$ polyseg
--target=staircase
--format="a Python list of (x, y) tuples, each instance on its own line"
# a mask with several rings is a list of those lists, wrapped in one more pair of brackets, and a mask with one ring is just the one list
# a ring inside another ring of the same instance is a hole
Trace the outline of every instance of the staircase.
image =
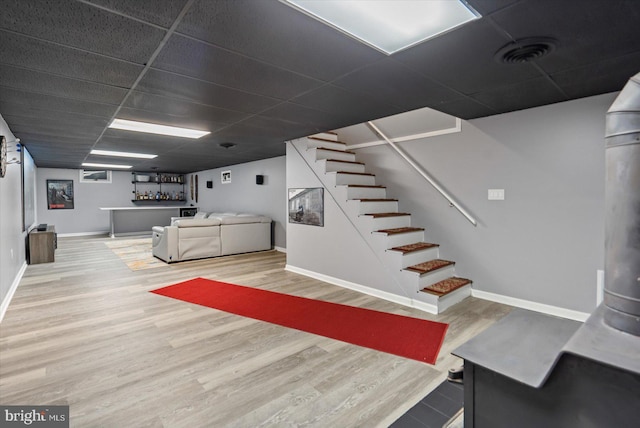
[(434, 313), (439, 313), (459, 302), (471, 294), (471, 280), (455, 276), (455, 261), (439, 259), (439, 244), (424, 242), (424, 229), (411, 226), (411, 213), (399, 212), (397, 199), (387, 198), (385, 187), (376, 183), (375, 175), (367, 172), (364, 163), (356, 161), (356, 153), (346, 149), (346, 144), (339, 141), (336, 134), (328, 132), (293, 141), (294, 145), (335, 200), (372, 249), (398, 283), (400, 287), (399, 294), (408, 294), (414, 302), (419, 302), (416, 306)]

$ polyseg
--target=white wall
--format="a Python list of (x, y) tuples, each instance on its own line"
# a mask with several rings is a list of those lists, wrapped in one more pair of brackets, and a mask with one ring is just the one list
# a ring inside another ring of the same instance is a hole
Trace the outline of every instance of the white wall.
[[(134, 206), (132, 200), (132, 173), (123, 171), (112, 171), (112, 183), (79, 183), (80, 171), (75, 169), (43, 168), (38, 168), (36, 176), (36, 183), (37, 215), (39, 223), (54, 224), (58, 234), (85, 234), (106, 233), (110, 230), (109, 215), (108, 211), (101, 211), (99, 207), (117, 207)], [(60, 179), (73, 180), (74, 190), (74, 209), (61, 209), (49, 210), (47, 204), (46, 179)]]
[[(22, 200), (21, 169), (19, 164), (12, 164), (7, 167), (6, 177), (0, 178), (0, 321), (6, 309), (10, 295), (15, 289), (20, 278), (26, 267), (26, 255), (25, 251), (26, 235), (23, 231), (22, 210)], [(9, 158), (19, 156), (15, 151), (15, 138), (4, 120), (0, 115), (0, 135), (4, 135), (7, 140), (10, 151)]]
[[(324, 190), (324, 227), (292, 223), (287, 220), (287, 269), (297, 272), (305, 273), (332, 283), (344, 285), (377, 295), (388, 293), (396, 294), (408, 301), (412, 296), (403, 294), (401, 287), (387, 270), (385, 266), (349, 221), (329, 192)], [(310, 188), (323, 187), (322, 183), (307, 166), (295, 147), (305, 150), (300, 141), (287, 142), (287, 188)]]
[[(201, 211), (216, 212), (243, 212), (264, 215), (272, 218), (274, 222), (274, 245), (281, 249), (287, 248), (286, 229), (286, 156), (273, 158), (225, 167), (197, 172), (199, 193), (198, 202), (190, 198), (189, 186), (186, 187), (189, 205), (197, 206)], [(231, 183), (221, 184), (221, 171), (231, 171)], [(256, 175), (264, 175), (264, 181), (262, 185), (256, 185)], [(214, 186), (210, 189), (206, 187), (206, 181), (212, 181)], [(189, 184), (190, 176), (187, 177)]]
[[(456, 260), (456, 274), (473, 279), (473, 290), (589, 313), (596, 306), (596, 274), (604, 265), (604, 139), (605, 113), (617, 94), (608, 94), (464, 122), (462, 132), (399, 144), (409, 156), (428, 171), (476, 217), (479, 224), (474, 227), (429, 186), (417, 173), (408, 170), (407, 164), (385, 145), (357, 150), (357, 155), (387, 188), (389, 197), (398, 198), (400, 210), (410, 212), (415, 226), (426, 227), (426, 239), (441, 244), (441, 258)], [(488, 189), (505, 189), (506, 199), (502, 201), (488, 201)]]

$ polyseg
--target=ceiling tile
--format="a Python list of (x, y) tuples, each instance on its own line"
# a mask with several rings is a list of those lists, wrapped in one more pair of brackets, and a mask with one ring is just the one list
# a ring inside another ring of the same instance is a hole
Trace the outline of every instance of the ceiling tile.
[(187, 0), (137, 0), (133, 1), (129, 0), (87, 0), (88, 2), (116, 11), (125, 15), (158, 25), (167, 28), (171, 26), (187, 2)]
[(449, 114), (456, 117), (467, 120), (482, 117), (490, 116), (499, 113), (499, 111), (493, 109), (470, 98), (466, 97), (461, 99), (446, 103), (441, 104), (434, 109), (443, 113)]
[(325, 81), (329, 81), (370, 63), (385, 57), (383, 54), (324, 24), (278, 1), (270, 0), (241, 0), (212, 2), (208, 0), (197, 0), (179, 26), (177, 31), (222, 47), (282, 68)]
[(232, 123), (247, 117), (249, 114), (236, 111), (214, 107), (182, 100), (171, 99), (161, 96), (134, 91), (129, 97), (124, 105), (125, 107), (152, 112), (160, 113), (169, 117), (172, 124), (179, 124), (188, 121), (195, 122)]
[(517, 3), (522, 0), (466, 0), (466, 4), (467, 3), (475, 10), (483, 16), (487, 16), (500, 10), (511, 6), (512, 5)]
[(567, 100), (567, 97), (563, 94), (546, 78), (540, 78), (533, 80), (493, 89), (473, 94), (472, 98), (482, 103), (501, 112), (505, 112), (519, 110), (526, 108), (559, 102)]
[(603, 61), (585, 66), (564, 71), (552, 74), (551, 77), (570, 98), (576, 98), (618, 91), (624, 86), (631, 77), (638, 73), (640, 69), (640, 53), (632, 54)]
[(339, 114), (317, 110), (291, 103), (285, 102), (261, 113), (260, 116), (270, 118), (295, 122), (308, 125), (309, 129), (316, 129), (312, 132), (321, 132), (333, 129), (334, 124), (340, 119)]
[(44, 72), (29, 70), (6, 65), (0, 64), (0, 85), (5, 87), (28, 92), (51, 95), (56, 97), (110, 104), (117, 105), (123, 100), (128, 90), (122, 88), (52, 75)]
[(326, 85), (320, 88), (295, 98), (291, 102), (314, 109), (336, 114), (340, 118), (337, 123), (334, 129), (399, 113), (398, 108), (391, 105), (383, 103), (361, 94), (357, 94), (332, 85)]
[(0, 86), (0, 111), (10, 111), (15, 114), (23, 109), (33, 110), (35, 112), (39, 110), (47, 110), (110, 118), (116, 110), (117, 105), (90, 102), (65, 98), (49, 95), (34, 93)]
[(563, 1), (553, 1), (552, 12), (546, 7), (541, 7), (540, 0), (525, 0), (512, 7), (491, 15), (494, 22), (515, 39), (538, 36), (555, 38), (558, 42), (557, 50), (535, 62), (548, 73), (552, 73), (635, 52), (640, 52), (640, 9), (638, 1), (591, 1), (587, 2)]
[(18, 133), (22, 130), (28, 132), (66, 136), (86, 138), (96, 140), (109, 121), (89, 116), (83, 116), (60, 112), (44, 111), (36, 116), (24, 116), (2, 115), (13, 132)]
[(0, 30), (0, 37), (2, 41), (0, 45), (0, 63), (41, 71), (52, 74), (122, 87), (130, 87), (144, 67), (141, 66), (45, 42), (7, 32)]
[(255, 94), (267, 96), (286, 100), (300, 93), (321, 86), (319, 81), (297, 74), (209, 45), (174, 34), (153, 64), (154, 67), (201, 79), (213, 83)]
[(142, 64), (146, 63), (165, 35), (166, 31), (103, 10), (77, 1), (67, 0), (59, 0), (52, 2), (37, 0), (5, 0), (2, 5), (2, 13), (0, 13), (0, 27), (37, 38), (52, 41), (56, 43)]
[(463, 96), (411, 70), (394, 60), (389, 58), (376, 63), (336, 80), (333, 84), (340, 87), (364, 94), (381, 102), (392, 104), (406, 111), (439, 104), (461, 98)]
[(281, 100), (248, 93), (243, 91), (164, 71), (152, 68), (148, 70), (135, 89), (139, 91), (165, 96), (170, 98), (183, 99), (197, 103), (251, 113), (260, 112), (281, 102)]
[(486, 20), (477, 20), (469, 23), (429, 41), (393, 55), (392, 57), (416, 72), (423, 74), (439, 83), (457, 91), (468, 94), (538, 77), (541, 75), (532, 64), (507, 65), (499, 63), (494, 60), (494, 54), (511, 40), (496, 29)]

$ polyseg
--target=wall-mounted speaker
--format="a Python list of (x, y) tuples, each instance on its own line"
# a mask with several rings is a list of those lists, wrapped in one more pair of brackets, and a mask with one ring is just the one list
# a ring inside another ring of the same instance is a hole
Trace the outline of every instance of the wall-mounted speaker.
[(264, 176), (262, 175), (256, 175), (256, 184), (259, 185), (263, 185), (264, 183)]
[(213, 188), (213, 182), (211, 181), (207, 181), (206, 183), (206, 187), (209, 188)]

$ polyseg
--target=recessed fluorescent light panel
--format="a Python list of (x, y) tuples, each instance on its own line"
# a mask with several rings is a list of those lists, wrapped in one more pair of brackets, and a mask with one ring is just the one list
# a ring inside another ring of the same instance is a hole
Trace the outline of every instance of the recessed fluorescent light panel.
[(480, 18), (480, 15), (461, 0), (354, 0), (350, 1), (340, 0), (279, 0), (389, 55), (415, 45), (435, 36), (470, 21)]
[(108, 164), (96, 163), (95, 163), (82, 163), (82, 166), (87, 167), (103, 168), (108, 169), (129, 169), (133, 167), (129, 165)]
[(107, 156), (118, 157), (139, 158), (144, 159), (152, 159), (157, 157), (157, 155), (151, 154), (134, 153), (128, 152), (113, 151), (103, 150), (97, 150), (93, 149), (95, 150), (91, 150), (90, 154), (95, 155)]
[(208, 134), (211, 132), (184, 128), (149, 123), (118, 119), (114, 119), (109, 128), (156, 134), (163, 135), (180, 137), (196, 139)]

